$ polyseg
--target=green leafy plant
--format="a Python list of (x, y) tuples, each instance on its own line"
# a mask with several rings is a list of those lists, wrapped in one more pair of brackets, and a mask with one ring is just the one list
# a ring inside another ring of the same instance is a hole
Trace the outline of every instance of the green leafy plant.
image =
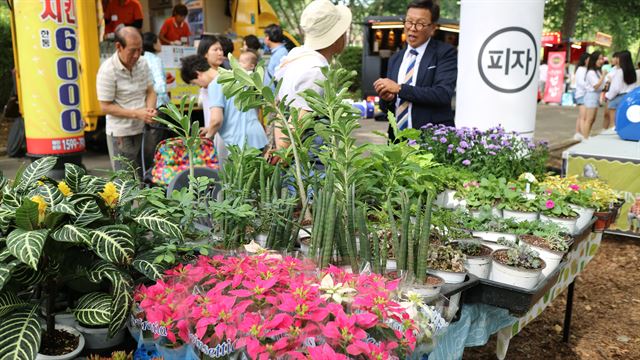
[(464, 262), (466, 257), (461, 250), (455, 248), (451, 245), (439, 245), (431, 248), (429, 252), (427, 266), (432, 269), (444, 271), (460, 272), (464, 272)]
[(545, 242), (551, 250), (563, 252), (568, 251), (570, 244), (570, 238), (566, 233), (566, 229), (555, 223), (548, 221), (540, 221), (539, 220), (531, 222), (525, 221), (518, 223), (514, 233), (522, 236), (525, 235), (532, 235)]
[(459, 249), (464, 255), (469, 256), (481, 256), (486, 254), (486, 246), (482, 245), (482, 243), (478, 240), (467, 240), (465, 241), (459, 241), (452, 244), (453, 247)]
[(467, 208), (472, 209), (490, 208), (496, 206), (501, 202), (504, 195), (506, 184), (506, 178), (497, 178), (494, 176), (490, 176), (481, 179), (480, 181), (469, 181), (463, 184), (463, 187), (456, 196), (457, 197), (465, 200)]
[(53, 157), (45, 157), (35, 161), (18, 174), (14, 182), (1, 181), (0, 224), (0, 298), (4, 308), (0, 314), (0, 331), (9, 341), (0, 341), (0, 357), (5, 358), (21, 353), (32, 359), (39, 348), (41, 333), (39, 316), (27, 297), (17, 296), (17, 289), (40, 289), (46, 309), (46, 330), (50, 335), (54, 328), (54, 300), (63, 284), (77, 278), (85, 278), (97, 284), (108, 281), (110, 292), (91, 292), (79, 298), (73, 312), (79, 321), (89, 326), (108, 326), (111, 337), (125, 325), (132, 302), (132, 292), (135, 278), (157, 279), (164, 267), (154, 262), (148, 252), (155, 240), (142, 239), (152, 233), (154, 239), (183, 239), (179, 227), (150, 209), (131, 206), (140, 200), (141, 193), (136, 182), (128, 179), (116, 179), (111, 181), (86, 174), (82, 168), (72, 164), (65, 164), (65, 179), (61, 182), (45, 177), (58, 160)]
[(538, 204), (539, 202), (535, 194), (527, 194), (520, 190), (514, 187), (507, 187), (504, 191), (504, 195), (500, 207), (508, 210), (524, 212), (538, 212)]

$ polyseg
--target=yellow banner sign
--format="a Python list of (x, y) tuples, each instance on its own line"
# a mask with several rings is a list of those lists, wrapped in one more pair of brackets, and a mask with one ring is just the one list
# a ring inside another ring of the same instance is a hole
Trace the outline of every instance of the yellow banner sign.
[(32, 155), (64, 154), (83, 151), (85, 147), (82, 119), (80, 109), (78, 53), (77, 26), (74, 0), (14, 0), (14, 9), (16, 28), (17, 47), (21, 86), (21, 100), (24, 114), (27, 145), (27, 152)]

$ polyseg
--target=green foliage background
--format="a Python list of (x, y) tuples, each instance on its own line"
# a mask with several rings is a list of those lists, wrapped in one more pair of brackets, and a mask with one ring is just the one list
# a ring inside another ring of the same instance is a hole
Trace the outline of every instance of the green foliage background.
[(13, 67), (13, 56), (10, 25), (10, 13), (8, 5), (5, 1), (0, 1), (0, 54), (2, 54), (0, 57), (0, 109), (3, 108), (7, 101), (11, 90), (11, 78), (10, 71)]
[[(350, 71), (355, 71), (359, 74), (361, 73), (362, 63), (362, 54), (363, 48), (359, 46), (349, 46), (338, 56), (336, 60), (341, 66), (341, 67)], [(361, 100), (361, 77), (358, 75), (352, 79), (353, 82), (349, 89), (355, 99)]]

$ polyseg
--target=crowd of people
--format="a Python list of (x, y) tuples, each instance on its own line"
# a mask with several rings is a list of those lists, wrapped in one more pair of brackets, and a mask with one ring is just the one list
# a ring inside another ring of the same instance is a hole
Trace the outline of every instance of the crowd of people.
[[(183, 5), (175, 5), (172, 16), (165, 21), (158, 35), (151, 33), (141, 34), (142, 16), (138, 17), (137, 0), (111, 0), (106, 7), (105, 15), (108, 31), (116, 42), (116, 53), (100, 67), (97, 80), (98, 99), (106, 116), (108, 149), (113, 168), (118, 171), (124, 166), (116, 157), (120, 156), (137, 165), (141, 165), (141, 150), (146, 153), (145, 159), (152, 159), (153, 149), (160, 139), (154, 136), (154, 117), (159, 115), (158, 109), (170, 101), (167, 86), (168, 79), (164, 72), (161, 60), (157, 55), (163, 44), (184, 44), (191, 32), (185, 20), (189, 10)], [(381, 99), (381, 109), (394, 112), (400, 129), (420, 127), (428, 123), (453, 125), (453, 112), (451, 106), (457, 75), (457, 54), (454, 47), (432, 38), (439, 16), (439, 6), (431, 0), (415, 0), (408, 5), (404, 26), (407, 37), (407, 47), (390, 58), (387, 77), (378, 80), (373, 84)], [(324, 78), (321, 68), (329, 65), (334, 57), (345, 49), (352, 18), (350, 9), (343, 5), (334, 5), (330, 0), (314, 0), (306, 7), (301, 15), (300, 23), (304, 33), (304, 44), (289, 51), (285, 48), (283, 32), (279, 25), (271, 24), (264, 29), (264, 47), (256, 35), (245, 36), (238, 62), (245, 71), (252, 72), (266, 51), (270, 54), (266, 67), (264, 83), (275, 89), (279, 84), (278, 100), (286, 97), (289, 105), (298, 108), (300, 116), (312, 110), (300, 94), (307, 89), (313, 89), (322, 94), (322, 88), (316, 83)], [(200, 131), (200, 136), (214, 138), (218, 159), (224, 162), (227, 145), (248, 146), (262, 150), (269, 158), (273, 151), (289, 146), (288, 140), (278, 128), (272, 128), (268, 138), (258, 110), (242, 111), (236, 107), (232, 98), (227, 98), (216, 80), (220, 68), (229, 68), (228, 54), (234, 51), (233, 41), (223, 36), (204, 35), (199, 41), (196, 54), (182, 59), (181, 76), (184, 82), (201, 88), (200, 96), (204, 115), (204, 126)], [(141, 148), (144, 131), (145, 149)], [(122, 9), (128, 9), (127, 16), (123, 16)], [(277, 162), (275, 155), (270, 161)]]
[(582, 54), (579, 60), (573, 76), (575, 81), (574, 100), (578, 108), (578, 116), (576, 122), (576, 132), (573, 139), (580, 141), (589, 137), (601, 103), (604, 108), (603, 128), (605, 133), (613, 133), (615, 125), (616, 111), (624, 96), (640, 85), (640, 62), (637, 69), (634, 67), (631, 54), (628, 50), (612, 53), (610, 66), (606, 67), (604, 55), (599, 51), (595, 51), (591, 54), (587, 53)]

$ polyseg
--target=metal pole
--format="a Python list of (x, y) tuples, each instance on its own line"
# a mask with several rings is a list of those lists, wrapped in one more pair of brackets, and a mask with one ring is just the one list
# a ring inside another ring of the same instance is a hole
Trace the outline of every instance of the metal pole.
[(575, 279), (568, 287), (567, 298), (566, 302), (565, 315), (563, 330), (563, 342), (568, 343), (570, 334), (571, 318), (572, 314), (573, 300), (575, 283)]

